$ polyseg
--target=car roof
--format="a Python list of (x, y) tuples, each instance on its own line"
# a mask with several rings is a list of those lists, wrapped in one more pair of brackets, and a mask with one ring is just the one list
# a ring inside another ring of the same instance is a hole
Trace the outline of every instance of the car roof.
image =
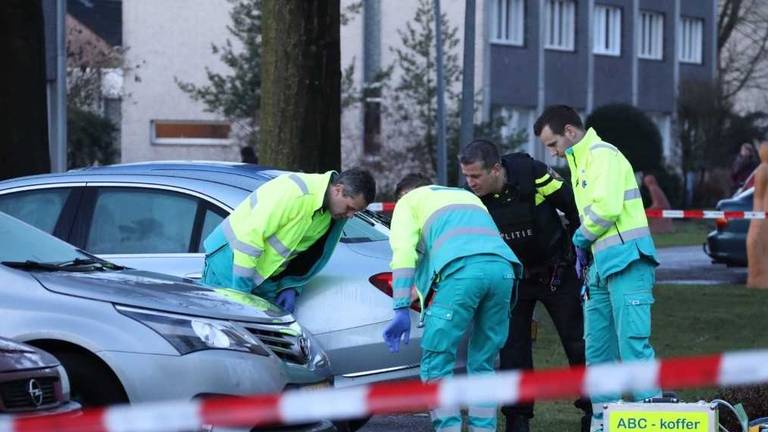
[(74, 169), (63, 173), (49, 173), (0, 181), (0, 191), (4, 190), (54, 184), (77, 183), (145, 183), (179, 187), (203, 193), (233, 208), (249, 193), (259, 187), (265, 182), (285, 172), (273, 168), (251, 164), (213, 161), (159, 161), (121, 164)]

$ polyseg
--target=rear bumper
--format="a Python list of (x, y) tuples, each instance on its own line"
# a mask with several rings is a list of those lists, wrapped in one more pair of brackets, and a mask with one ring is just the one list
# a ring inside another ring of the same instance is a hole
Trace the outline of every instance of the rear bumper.
[(747, 266), (746, 247), (746, 234), (740, 232), (718, 231), (713, 231), (708, 235), (704, 250), (706, 254), (716, 263), (720, 263), (733, 266)]

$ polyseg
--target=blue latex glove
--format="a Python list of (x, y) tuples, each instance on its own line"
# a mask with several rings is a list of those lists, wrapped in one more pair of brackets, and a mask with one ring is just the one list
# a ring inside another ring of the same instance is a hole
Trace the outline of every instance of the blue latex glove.
[(280, 292), (277, 296), (275, 301), (278, 306), (290, 313), (294, 313), (297, 294), (296, 290), (292, 288), (288, 288)]
[(395, 309), (395, 315), (385, 330), (383, 336), (384, 340), (388, 347), (390, 352), (399, 352), (401, 338), (405, 344), (409, 344), (410, 329), (411, 325), (409, 308), (406, 308)]
[(584, 276), (585, 276), (584, 271), (590, 264), (591, 260), (589, 250), (581, 247), (575, 247), (576, 255), (576, 262), (575, 267), (578, 279), (583, 280)]

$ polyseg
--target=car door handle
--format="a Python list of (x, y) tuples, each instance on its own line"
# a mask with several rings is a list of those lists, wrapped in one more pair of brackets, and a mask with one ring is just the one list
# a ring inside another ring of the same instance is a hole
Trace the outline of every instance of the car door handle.
[(192, 273), (188, 273), (184, 275), (185, 278), (196, 279), (201, 279), (202, 277), (202, 273), (200, 272), (194, 272)]

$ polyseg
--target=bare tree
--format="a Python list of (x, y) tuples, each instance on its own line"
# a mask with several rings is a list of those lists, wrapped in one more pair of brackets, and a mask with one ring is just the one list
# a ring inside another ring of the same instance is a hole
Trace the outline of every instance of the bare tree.
[(720, 88), (720, 96), (726, 100), (732, 100), (736, 95), (745, 90), (754, 90), (763, 91), (768, 90), (768, 0), (720, 0), (720, 12), (718, 20), (717, 48), (718, 52), (718, 72)]

